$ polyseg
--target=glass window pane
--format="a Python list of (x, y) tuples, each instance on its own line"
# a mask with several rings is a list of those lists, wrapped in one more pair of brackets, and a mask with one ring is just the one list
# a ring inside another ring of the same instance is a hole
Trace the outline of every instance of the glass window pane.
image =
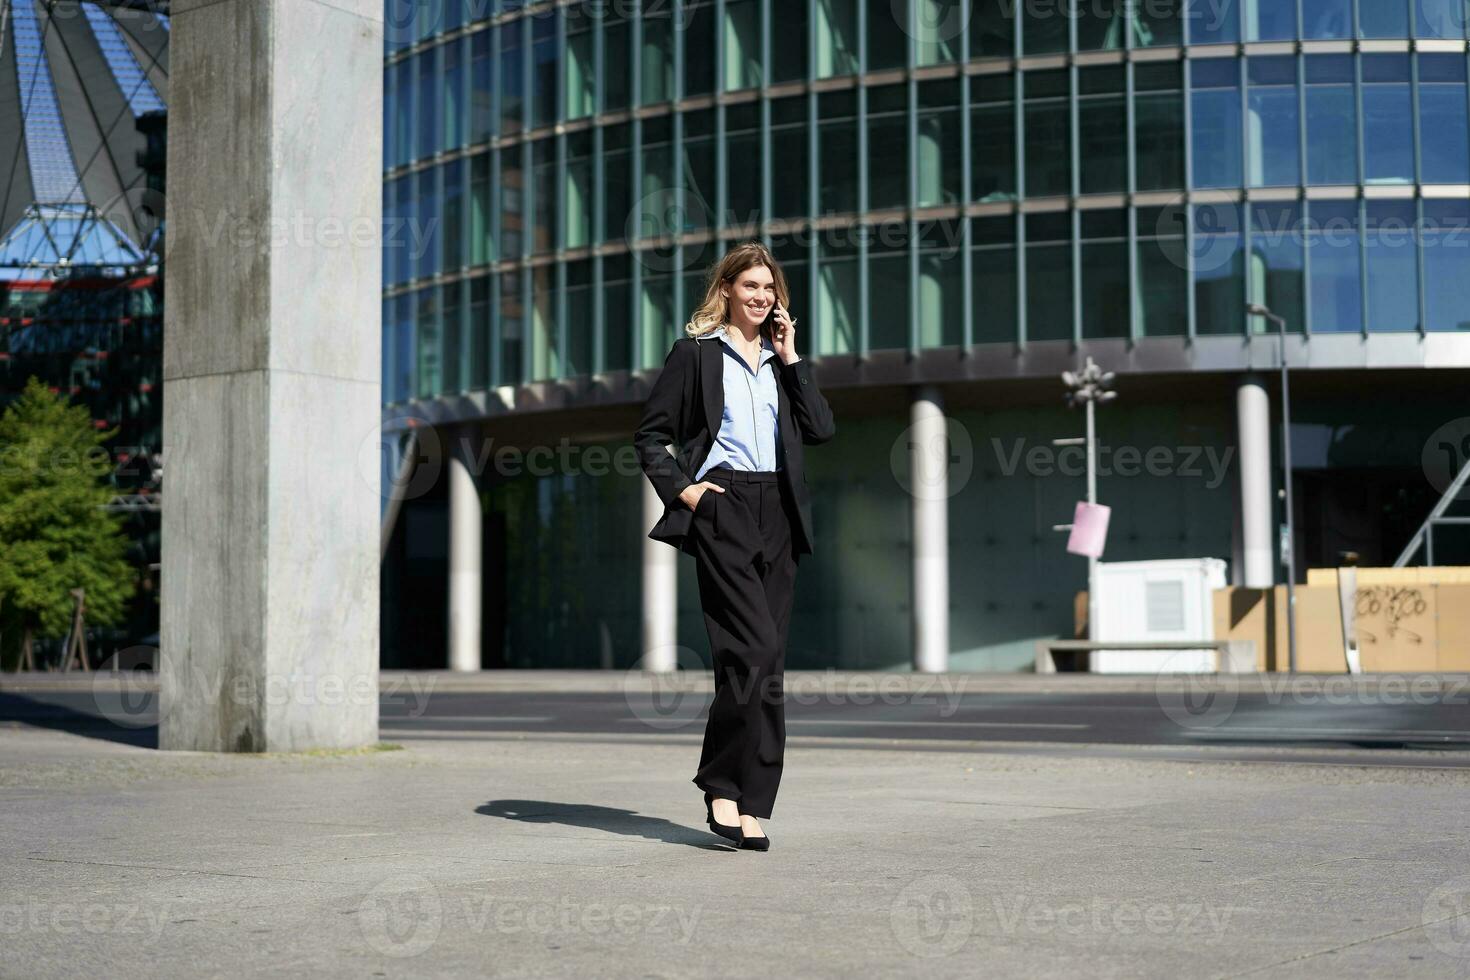
[(1270, 40), (1287, 40), (1296, 38), (1296, 13), (1294, 4), (1280, 0), (1246, 0), (1245, 12), (1247, 40), (1253, 41)]
[(1067, 98), (1061, 97), (1032, 98), (1033, 91), (1049, 92), (1054, 86), (1062, 86), (1065, 93), (1066, 72), (1029, 72), (1024, 78), (1027, 95), (1024, 108), (1025, 150), (1025, 192), (1028, 197), (1066, 195), (1071, 193), (1070, 154), (1070, 117)]
[(867, 20), (867, 53), (866, 70), (874, 71), (905, 67), (907, 63), (907, 47), (912, 28), (899, 18), (908, 18), (908, 10), (916, 0), (906, 2), (870, 2), (866, 4)]
[(1088, 231), (1086, 219), (1097, 217), (1100, 212), (1084, 212), (1083, 240), (1081, 246), (1081, 271), (1083, 296), (1087, 298), (1082, 307), (1082, 333), (1085, 338), (1124, 338), (1130, 335), (1130, 301), (1126, 212), (1118, 212), (1114, 216), (1119, 226), (1105, 237), (1095, 237)]
[(760, 45), (760, 7), (756, 0), (726, 0), (724, 7), (725, 21), (720, 40), (723, 49), (725, 77), (722, 81), (722, 90), (730, 91), (756, 87), (761, 84)]
[(1241, 109), (1238, 85), (1238, 65), (1233, 61), (1223, 64), (1192, 63), (1191, 70), (1194, 89), (1192, 96), (1193, 146), (1193, 187), (1241, 187)]
[(1368, 329), (1373, 332), (1396, 332), (1417, 330), (1419, 319), (1415, 202), (1411, 201), (1368, 201), (1366, 208), (1364, 236), (1368, 292)]
[(771, 104), (772, 124), (771, 142), (773, 175), (779, 173), (781, 179), (773, 179), (771, 188), (773, 216), (787, 218), (807, 215), (811, 209), (808, 199), (809, 179), (809, 165), (808, 129), (805, 123), (808, 103), (804, 95), (775, 100)]
[(457, 149), (464, 141), (464, 90), (466, 79), (462, 58), (462, 41), (453, 41), (443, 47), (444, 77), (442, 82), (444, 123), (442, 149), (447, 150)]
[(906, 114), (906, 85), (900, 84), (872, 87), (867, 91), (868, 103), (867, 131), (868, 149), (868, 207), (875, 209), (906, 206), (908, 197), (907, 182), (909, 145)]
[(1065, 0), (1048, 3), (1039, 3), (1033, 2), (1020, 4), (1023, 51), (1024, 55), (1031, 55), (1066, 52), (1068, 45), (1068, 17)]
[[(1083, 194), (1127, 190), (1127, 113), (1125, 96), (1120, 90), (1105, 93), (1082, 95), (1078, 99), (1080, 156), (1087, 164), (1081, 168), (1080, 179)], [(1088, 79), (1103, 75), (1107, 86), (1114, 81), (1111, 69), (1079, 69), (1079, 81), (1084, 91), (1104, 88), (1105, 84), (1089, 85)]]
[(772, 6), (773, 15), (776, 19), (770, 32), (770, 45), (773, 64), (769, 67), (773, 82), (778, 83), (796, 80), (803, 80), (807, 77), (809, 25), (807, 3), (797, 3), (788, 5)]
[(962, 40), (961, 5), (951, 0), (914, 0), (916, 22), (914, 28), (916, 64), (924, 66), (951, 63), (963, 60), (961, 45)]
[[(1252, 302), (1263, 304), (1285, 320), (1287, 331), (1302, 331), (1304, 323), (1304, 284), (1302, 212), (1300, 203), (1256, 203), (1251, 205), (1250, 290)], [(1255, 332), (1273, 332), (1270, 322), (1257, 317), (1250, 328)]]
[(440, 82), (435, 73), (435, 60), (438, 52), (435, 48), (420, 53), (416, 58), (418, 81), (417, 89), (418, 101), (417, 119), (418, 131), (415, 149), (415, 159), (430, 156), (439, 150), (440, 143)]
[[(755, 102), (729, 107), (726, 120), (726, 155), (727, 209), (720, 225), (738, 225), (760, 220), (760, 149), (757, 108)], [(776, 138), (772, 145), (773, 162), (780, 158), (779, 171), (785, 180), (788, 175), (795, 177), (790, 154), (797, 146)]]
[(556, 116), (560, 103), (559, 92), (559, 63), (556, 36), (557, 11), (549, 11), (531, 17), (532, 45), (532, 61), (531, 124), (533, 128), (549, 125), (557, 121)]
[(473, 266), (483, 265), (491, 260), (492, 253), (491, 228), (492, 203), (491, 188), (491, 159), (489, 154), (483, 153), (471, 159), (471, 177), (467, 234), (468, 238), (468, 263)]
[(564, 61), (564, 119), (575, 119), (590, 115), (595, 111), (594, 20), (583, 7), (574, 5), (565, 8), (567, 43)]
[(823, 78), (857, 73), (858, 67), (858, 38), (856, 0), (833, 0), (815, 5), (816, 56), (815, 77)]
[(622, 123), (603, 130), (603, 182), (602, 186), (604, 215), (603, 242), (636, 236), (636, 227), (630, 228), (630, 221), (633, 217), (633, 204), (631, 168), (632, 160), (629, 144), (631, 126), (627, 123)]
[(1302, 0), (1303, 30), (1303, 37), (1309, 39), (1346, 39), (1352, 37), (1352, 0)]
[(819, 95), (818, 170), (822, 176), (819, 185), (820, 214), (853, 212), (857, 210), (857, 134), (854, 102), (849, 91)]
[(912, 318), (910, 311), (910, 285), (907, 225), (895, 222), (869, 227), (868, 264), (869, 349), (904, 348), (909, 345), (908, 326)]
[(1194, 212), (1194, 233), (1192, 249), (1194, 263), (1196, 330), (1199, 335), (1239, 334), (1243, 331), (1245, 318), (1244, 256), (1241, 229), (1241, 206), (1237, 204), (1196, 205)]
[(470, 116), (468, 141), (473, 144), (487, 140), (494, 132), (494, 120), (491, 114), (493, 105), (492, 54), (491, 45), (495, 32), (486, 30), (473, 35), (471, 41), (472, 49), (471, 84), (469, 112)]
[(1034, 341), (1071, 339), (1073, 335), (1073, 285), (1072, 280), (1071, 215), (1067, 212), (1026, 215), (1026, 338)]
[(473, 391), (483, 390), (488, 387), (489, 368), (490, 288), (491, 279), (483, 277), (469, 281), (471, 300), (467, 325), (469, 370), (466, 387)]
[(859, 348), (860, 314), (862, 302), (859, 280), (857, 240), (858, 228), (836, 228), (819, 238), (818, 296), (817, 349), (820, 354), (856, 353)]
[[(1249, 180), (1251, 186), (1270, 186), (1293, 185), (1300, 183), (1298, 109), (1298, 97), (1294, 75), (1295, 59), (1288, 57), (1251, 60), (1252, 83), (1248, 95), (1250, 137), (1247, 142), (1249, 157)], [(1284, 83), (1276, 82), (1283, 64), (1290, 71)], [(1260, 84), (1257, 79), (1271, 79), (1272, 84)]]
[(604, 8), (603, 18), (604, 46), (604, 71), (602, 79), (602, 107), (605, 112), (627, 108), (629, 104), (630, 88), (629, 48), (631, 41), (631, 28), (628, 22), (626, 9), (629, 5), (611, 4)]
[(1017, 317), (1018, 275), (1015, 244), (1015, 218), (1010, 216), (972, 218), (972, 265), (973, 313), (972, 338), (973, 343), (1007, 342), (1015, 343), (1017, 339)]
[(1409, 85), (1396, 83), (1370, 83), (1366, 81), (1369, 58), (1364, 58), (1365, 82), (1362, 88), (1364, 157), (1367, 183), (1411, 183), (1414, 178), (1413, 119)]
[(563, 373), (567, 376), (591, 373), (592, 345), (594, 326), (594, 314), (592, 306), (591, 262), (588, 258), (568, 263), (566, 299), (567, 317), (567, 348)]
[(1136, 47), (1180, 45), (1183, 38), (1183, 19), (1181, 15), (1184, 0), (1155, 0), (1155, 2), (1135, 5), (1134, 31)]
[(943, 221), (933, 221), (919, 228), (921, 245), (918, 261), (919, 344), (924, 347), (957, 346), (962, 342), (963, 322), (963, 273), (962, 226), (956, 218)]
[(1106, 2), (1095, 0), (1077, 0), (1075, 11), (1078, 50), (1115, 50), (1125, 47), (1131, 4)]
[(446, 271), (456, 270), (463, 264), (465, 171), (463, 160), (455, 160), (443, 166), (444, 198), (442, 245), (442, 268)]
[(1360, 0), (1359, 9), (1361, 36), (1369, 38), (1408, 38), (1408, 0)]
[(971, 58), (1011, 57), (1014, 49), (1015, 0), (972, 0), (970, 30)]
[(499, 130), (502, 135), (520, 131), (523, 126), (524, 89), (522, 68), (524, 53), (522, 42), (524, 21), (513, 21), (499, 28), (500, 45), (500, 78), (499, 91), (501, 108)]
[(684, 116), (685, 132), (681, 154), (682, 164), (681, 189), (686, 192), (679, 209), (686, 231), (710, 226), (716, 204), (715, 143), (713, 130), (714, 122), (714, 109), (703, 109)]
[(500, 284), (500, 310), (497, 322), (500, 338), (495, 357), (493, 385), (499, 386), (519, 384), (523, 374), (521, 354), (525, 312), (521, 290), (522, 272), (510, 272), (502, 274)]
[(971, 157), (972, 166), (971, 185), (972, 196), (978, 201), (1013, 199), (1016, 195), (1015, 135), (1014, 86), (1010, 75), (1000, 76), (977, 76), (972, 80)]
[(642, 39), (638, 62), (640, 73), (640, 96), (642, 104), (647, 105), (671, 100), (673, 96), (673, 34), (671, 21), (674, 5), (649, 1), (644, 6), (642, 21)]
[(1137, 181), (1139, 191), (1180, 188), (1184, 187), (1184, 128), (1182, 96), (1178, 93), (1148, 93), (1135, 98), (1135, 128), (1137, 144)]
[(1416, 22), (1416, 36), (1426, 38), (1464, 39), (1466, 35), (1466, 0), (1415, 0)]
[(443, 367), (442, 392), (451, 393), (463, 390), (461, 377), (463, 332), (460, 298), (463, 283), (452, 283), (443, 287)]
[(585, 130), (567, 136), (566, 182), (563, 189), (562, 206), (566, 217), (565, 248), (579, 248), (591, 244), (594, 207), (591, 148), (592, 138), (591, 131)]
[(1427, 329), (1435, 331), (1470, 331), (1470, 202), (1427, 200), (1423, 202), (1424, 214), (1423, 252), (1425, 265)]
[[(715, 89), (715, 0), (683, 0), (678, 9), (684, 41), (684, 96), (709, 94)], [(676, 4), (664, 4), (672, 17)]]
[(682, 335), (682, 326), (685, 314), (676, 315), (673, 305), (673, 283), (671, 274), (665, 271), (669, 265), (668, 257), (653, 250), (637, 252), (636, 261), (640, 264), (642, 277), (637, 312), (640, 336), (642, 368), (656, 367), (662, 363), (675, 339)]
[(1240, 8), (1237, 0), (1188, 0), (1185, 15), (1187, 23), (1188, 44), (1226, 43), (1238, 42), (1240, 38)]
[(1309, 297), (1311, 308), (1311, 325), (1313, 333), (1358, 332), (1362, 330), (1362, 294), (1358, 202), (1314, 201), (1309, 204), (1306, 242), (1310, 259)]
[(1310, 70), (1314, 59), (1308, 59), (1309, 81), (1306, 89), (1307, 154), (1308, 184), (1354, 184), (1358, 180), (1356, 104), (1352, 84), (1313, 84), (1310, 79)]
[(631, 276), (632, 272), (632, 255), (625, 253), (621, 255), (603, 257), (604, 319), (604, 349), (603, 370), (608, 371), (629, 370), (632, 366)]
[[(1470, 183), (1470, 120), (1467, 116), (1467, 95), (1464, 79), (1465, 63), (1463, 55), (1427, 56), (1420, 57), (1421, 79), (1419, 94), (1422, 180), (1426, 183)], [(1453, 81), (1428, 81), (1456, 70), (1461, 78)], [(1449, 65), (1442, 64), (1440, 59), (1448, 59)]]
[(1138, 284), (1142, 336), (1182, 336), (1187, 334), (1189, 289), (1185, 243), (1185, 214), (1182, 208), (1175, 206), (1164, 208), (1140, 208), (1137, 218), (1138, 260)]
[(439, 334), (439, 288), (431, 287), (419, 291), (415, 294), (416, 302), (415, 318), (417, 329), (417, 380), (415, 398), (430, 398), (438, 396), (442, 391), (440, 339)]
[(554, 138), (544, 138), (531, 144), (534, 205), (534, 225), (530, 230), (532, 237), (530, 244), (533, 253), (551, 251), (557, 247), (558, 223), (560, 212), (556, 183), (556, 150)]
[(502, 259), (521, 256), (525, 224), (524, 208), (525, 186), (522, 146), (512, 146), (500, 152), (501, 179), (500, 184), (500, 243), (499, 254)]
[(921, 207), (959, 203), (961, 193), (961, 130), (958, 106), (960, 92), (953, 80), (921, 82), (918, 87), (919, 114), (916, 121), (917, 195), (916, 205)]

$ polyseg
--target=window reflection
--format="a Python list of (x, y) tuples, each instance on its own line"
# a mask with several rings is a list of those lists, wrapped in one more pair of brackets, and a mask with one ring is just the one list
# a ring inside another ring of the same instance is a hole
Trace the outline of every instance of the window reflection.
[(1387, 54), (1367, 54), (1362, 56), (1362, 92), (1365, 177), (1367, 183), (1410, 183), (1414, 178), (1413, 112), (1409, 84), (1409, 63), (1407, 55)]
[(1305, 238), (1310, 258), (1310, 283), (1311, 329), (1318, 333), (1362, 331), (1362, 292), (1359, 207), (1358, 201), (1311, 201), (1309, 207)]
[(1250, 58), (1248, 62), (1249, 160), (1249, 181), (1251, 186), (1294, 185), (1300, 182), (1299, 150), (1298, 97), (1296, 82), (1296, 59), (1290, 56)]
[(1425, 200), (1423, 204), (1423, 255), (1425, 266), (1426, 310), (1426, 329), (1433, 331), (1470, 331), (1470, 259), (1470, 202), (1459, 200)]
[(1193, 187), (1241, 187), (1241, 110), (1239, 88), (1239, 63), (1232, 58), (1191, 61), (1193, 144)]
[(1197, 205), (1194, 210), (1194, 239), (1192, 253), (1194, 265), (1196, 331), (1201, 335), (1241, 333), (1244, 323), (1245, 287), (1241, 211), (1240, 204)]
[(1470, 183), (1470, 120), (1467, 116), (1466, 63), (1463, 55), (1441, 54), (1420, 54), (1419, 59), (1419, 98), (1422, 180), (1426, 183)]
[(1350, 184), (1358, 181), (1357, 126), (1353, 57), (1349, 55), (1315, 55), (1305, 59), (1308, 182), (1312, 184)]
[(1026, 214), (1026, 339), (1031, 340), (1064, 340), (1073, 337), (1073, 299), (1071, 229), (1072, 215), (1068, 212)]
[(972, 341), (976, 343), (1004, 342), (1015, 343), (1017, 339), (1017, 294), (1018, 272), (1016, 261), (1016, 218), (1008, 216), (974, 218), (971, 223), (973, 288), (973, 309)]
[(1375, 332), (1415, 331), (1419, 324), (1417, 251), (1415, 230), (1416, 208), (1414, 201), (1368, 201), (1365, 208), (1364, 249), (1368, 274), (1368, 330)]

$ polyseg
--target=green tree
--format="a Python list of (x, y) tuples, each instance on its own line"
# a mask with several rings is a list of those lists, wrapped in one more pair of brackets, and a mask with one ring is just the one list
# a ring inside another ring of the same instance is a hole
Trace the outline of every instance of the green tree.
[(115, 493), (109, 483), (113, 465), (103, 446), (118, 430), (98, 431), (85, 407), (71, 405), (65, 397), (54, 394), (34, 376), (30, 378), (23, 393), (0, 416), (0, 621), (8, 631), (18, 629), (24, 634), (23, 649), (29, 651), (33, 635), (62, 636), (70, 629), (74, 609), (73, 588), (85, 589), (86, 622), (91, 625), (114, 625), (122, 619), (134, 589), (133, 571), (125, 556), (127, 543), (119, 517), (103, 508)]

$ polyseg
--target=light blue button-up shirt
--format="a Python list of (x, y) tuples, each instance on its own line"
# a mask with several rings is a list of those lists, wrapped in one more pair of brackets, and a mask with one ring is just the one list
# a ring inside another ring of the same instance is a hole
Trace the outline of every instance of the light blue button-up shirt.
[(769, 339), (763, 336), (757, 369), (752, 371), (748, 362), (729, 342), (725, 327), (710, 335), (719, 337), (723, 355), (724, 410), (718, 433), (706, 459), (694, 477), (695, 482), (699, 482), (712, 467), (721, 466), (747, 471), (771, 471), (783, 469), (778, 418), (778, 380), (773, 359), (776, 353)]

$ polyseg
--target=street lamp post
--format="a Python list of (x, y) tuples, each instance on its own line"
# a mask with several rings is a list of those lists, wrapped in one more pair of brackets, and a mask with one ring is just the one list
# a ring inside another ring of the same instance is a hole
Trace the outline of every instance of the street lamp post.
[(1252, 304), (1247, 307), (1247, 314), (1265, 317), (1277, 327), (1279, 342), (1282, 400), (1282, 439), (1284, 482), (1284, 500), (1287, 530), (1286, 553), (1288, 604), (1287, 612), (1288, 634), (1288, 672), (1295, 673), (1297, 661), (1295, 603), (1295, 546), (1290, 425), (1289, 371), (1286, 353), (1286, 320), (1262, 304)]
[[(1086, 435), (1084, 440), (1086, 452), (1087, 500), (1089, 506), (1097, 504), (1095, 406), (1105, 404), (1117, 398), (1117, 391), (1108, 390), (1115, 380), (1115, 373), (1103, 371), (1089, 356), (1081, 372), (1064, 371), (1061, 378), (1068, 388), (1066, 400), (1069, 407), (1085, 406), (1086, 418)], [(1088, 555), (1088, 638), (1096, 639), (1097, 607), (1096, 556)], [(1076, 445), (1080, 440), (1070, 439), (1053, 440), (1053, 445)], [(1055, 529), (1071, 528), (1071, 525), (1059, 525)]]

